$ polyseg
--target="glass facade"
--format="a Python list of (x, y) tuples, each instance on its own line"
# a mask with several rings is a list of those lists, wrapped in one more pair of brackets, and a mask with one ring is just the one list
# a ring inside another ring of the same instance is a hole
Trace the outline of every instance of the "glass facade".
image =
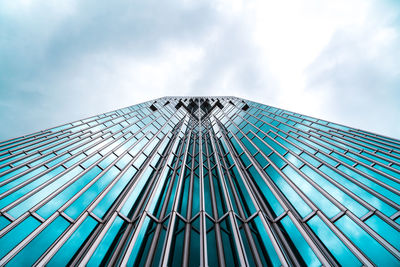
[(37, 265), (58, 266), (62, 265), (195, 266), (282, 266), (305, 265), (314, 266), (367, 265), (400, 266), (400, 140), (387, 137), (234, 97), (164, 97), (13, 139), (0, 142), (0, 265), (18, 266)]

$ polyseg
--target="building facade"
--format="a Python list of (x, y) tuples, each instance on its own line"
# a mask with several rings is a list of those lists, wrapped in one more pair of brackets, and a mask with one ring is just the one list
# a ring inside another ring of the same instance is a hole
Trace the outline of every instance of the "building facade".
[(191, 266), (312, 266), (367, 265), (400, 266), (400, 140), (387, 137), (234, 97), (165, 97), (159, 99), (113, 111), (0, 143), (0, 265), (19, 266), (39, 265), (58, 266), (66, 265)]

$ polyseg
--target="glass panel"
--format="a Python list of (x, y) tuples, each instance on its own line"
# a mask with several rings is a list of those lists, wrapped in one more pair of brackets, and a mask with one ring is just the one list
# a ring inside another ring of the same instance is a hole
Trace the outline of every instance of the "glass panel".
[(294, 190), (274, 169), (270, 166), (266, 169), (266, 171), (269, 176), (277, 186), (300, 214), (303, 217), (307, 216), (312, 210), (311, 209), (304, 201)]
[(23, 249), (9, 262), (9, 266), (32, 266), (33, 264), (61, 234), (69, 225), (67, 221), (61, 217), (58, 217), (41, 232)]
[(85, 168), (87, 168), (93, 164), (94, 162), (98, 161), (101, 157), (101, 155), (97, 153), (82, 163), (80, 164)]
[(11, 189), (25, 181), (46, 170), (47, 170), (47, 168), (43, 166), (29, 172), (18, 178), (8, 183), (1, 187), (0, 188), (0, 194), (5, 192), (10, 189)]
[[(37, 211), (38, 214), (44, 218), (48, 218), (49, 217), (73, 196), (100, 173), (101, 169), (96, 166), (90, 170), (79, 178), (79, 179), (75, 181), (65, 189), (53, 198), (47, 203), (39, 209)], [(55, 183), (51, 184), (53, 190), (57, 189), (63, 184), (71, 180), (74, 175), (79, 172), (80, 166), (75, 173), (68, 173), (57, 180)]]
[(83, 223), (78, 227), (64, 244), (58, 251), (51, 259), (48, 264), (48, 266), (60, 266), (64, 265), (69, 262), (80, 247), (85, 241), (91, 232), (97, 224), (97, 221), (90, 217), (87, 217)]
[(400, 252), (400, 232), (395, 229), (388, 224), (376, 215), (373, 215), (372, 217), (365, 221), (368, 226), (369, 226), (380, 235), (385, 239), (392, 245), (398, 249)]
[(391, 254), (384, 248), (371, 236), (347, 216), (345, 215), (336, 222), (335, 223), (344, 234), (349, 237), (351, 241), (361, 249), (375, 264), (383, 266), (394, 266), (398, 265), (399, 261)]
[(370, 204), (374, 206), (381, 211), (389, 216), (391, 216), (396, 210), (376, 197), (371, 194), (345, 178), (344, 177), (325, 166), (323, 166), (319, 169), (324, 172), (329, 176), (334, 179), (342, 185), (344, 186), (352, 192), (356, 194)]
[(51, 167), (70, 157), (72, 156), (70, 154), (66, 154), (64, 155), (59, 157), (55, 159), (48, 163), (46, 164), (50, 167)]
[(139, 180), (135, 182), (134, 188), (132, 192), (130, 193), (129, 197), (125, 203), (121, 210), (121, 213), (126, 216), (128, 216), (128, 214), (133, 207), (135, 207), (135, 205), (138, 199), (141, 195), (143, 188), (147, 183), (148, 182), (147, 177), (142, 177), (144, 176), (135, 179), (139, 179)]
[(293, 243), (295, 249), (297, 249), (299, 253), (298, 256), (301, 256), (307, 266), (320, 266), (321, 264), (320, 262), (311, 248), (295, 226), (289, 217), (290, 216), (284, 216), (286, 217), (281, 220), (281, 223), (288, 234), (290, 238)]
[[(385, 188), (369, 179), (364, 177), (352, 170), (343, 166), (339, 166), (338, 168), (353, 178), (354, 178), (371, 188), (375, 191), (383, 195), (397, 203), (400, 203), (400, 196), (397, 195)], [(372, 177), (380, 179), (384, 178), (374, 173), (372, 173)], [(385, 182), (394, 182), (386, 178), (383, 180), (387, 180)], [(362, 168), (366, 171), (367, 171), (366, 168)], [(390, 185), (393, 187), (394, 184)], [(359, 167), (363, 167), (361, 166), (356, 166)]]
[(28, 167), (26, 166), (24, 166), (20, 168), (12, 171), (8, 173), (1, 177), (0, 178), (0, 182), (4, 181), (11, 177), (13, 177), (13, 176), (18, 174), (28, 169)]
[(334, 217), (340, 210), (331, 202), (307, 181), (296, 172), (289, 166), (286, 166), (282, 171), (286, 174), (288, 178), (298, 186), (303, 193), (307, 195), (310, 200), (323, 212), (330, 218)]
[(78, 166), (76, 167), (66, 174), (62, 176), (54, 182), (41, 189), (41, 190), (37, 192), (7, 212), (15, 218), (17, 218), (18, 217), (31, 208), (56, 189), (78, 173), (82, 171), (81, 167)]
[(308, 224), (318, 237), (324, 244), (336, 259), (342, 266), (360, 266), (361, 264), (357, 258), (343, 243), (330, 229), (318, 216), (315, 216), (307, 222)]
[(60, 166), (46, 174), (42, 175), (43, 176), (39, 178), (34, 181), (33, 181), (20, 189), (0, 200), (0, 208), (2, 208), (8, 205), (13, 202), (19, 198), (24, 196), (26, 194), (40, 185), (45, 182), (51, 179), (58, 174), (65, 170), (65, 168), (61, 166)]
[(67, 167), (69, 167), (83, 159), (87, 157), (85, 156), (87, 155), (81, 154), (77, 156), (76, 156), (70, 160), (63, 164)]
[(300, 170), (317, 183), (326, 191), (352, 212), (359, 217), (361, 217), (367, 213), (369, 209), (367, 209), (348, 195), (342, 191), (337, 187), (327, 180), (320, 175), (309, 167), (305, 166)]
[(91, 202), (95, 199), (99, 192), (102, 192), (105, 188), (120, 172), (116, 167), (113, 167), (105, 173), (93, 184), (78, 198), (65, 210), (65, 213), (72, 218), (75, 219), (80, 215), (82, 211), (88, 207)]
[[(268, 255), (263, 255), (267, 257), (268, 257), (269, 260), (273, 267), (274, 266), (280, 266), (282, 265), (276, 252), (267, 233), (265, 229), (265, 227), (262, 223), (261, 219), (258, 217), (254, 219), (254, 222), (256, 226), (259, 233), (259, 235), (266, 250)], [(258, 251), (261, 252), (263, 251)]]
[(122, 226), (124, 221), (119, 217), (117, 217), (108, 230), (93, 254), (88, 263), (88, 266), (100, 266), (100, 264), (106, 264), (107, 259), (108, 257), (109, 259), (110, 255), (109, 253), (113, 252), (116, 246), (117, 245), (113, 242), (118, 241), (119, 234), (118, 236), (118, 234)]
[(132, 179), (136, 173), (138, 171), (133, 167), (131, 166), (118, 181), (99, 203), (93, 211), (93, 213), (99, 217), (100, 218), (102, 218), (107, 211), (109, 207), (113, 204), (116, 199), (125, 187)]
[(300, 168), (303, 164), (303, 162), (294, 156), (289, 152), (290, 153), (287, 153), (284, 157), (294, 165), (298, 168)]
[(111, 154), (108, 156), (98, 164), (101, 168), (105, 169), (107, 167), (118, 157), (113, 154)]
[(2, 258), (18, 244), (35, 229), (40, 225), (39, 221), (38, 221), (32, 217), (28, 217), (6, 234), (0, 238), (0, 258)]

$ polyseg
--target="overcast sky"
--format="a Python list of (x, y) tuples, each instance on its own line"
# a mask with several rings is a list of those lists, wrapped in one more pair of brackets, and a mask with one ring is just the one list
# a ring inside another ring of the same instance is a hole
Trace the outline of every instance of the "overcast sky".
[(11, 138), (104, 112), (168, 95), (232, 95), (393, 137), (400, 138), (400, 2), (396, 0), (343, 0), (327, 1), (315, 0), (205, 1), (201, 0), (169, 1), (41, 0), (0, 0), (0, 140)]

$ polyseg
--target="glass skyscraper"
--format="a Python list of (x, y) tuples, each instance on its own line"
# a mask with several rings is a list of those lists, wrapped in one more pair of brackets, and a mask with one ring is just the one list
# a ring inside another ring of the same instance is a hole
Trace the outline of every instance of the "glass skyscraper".
[(165, 97), (155, 100), (124, 108), (13, 139), (0, 142), (0, 265), (19, 266), (39, 265), (58, 266), (66, 265), (191, 266), (316, 266), (363, 265), (400, 266), (400, 140), (387, 137), (234, 97)]

